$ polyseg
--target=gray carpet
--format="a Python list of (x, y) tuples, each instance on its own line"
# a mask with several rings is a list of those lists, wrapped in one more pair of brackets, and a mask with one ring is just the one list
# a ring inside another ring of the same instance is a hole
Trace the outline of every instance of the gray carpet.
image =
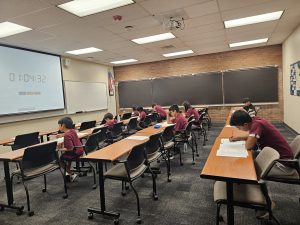
[[(215, 224), (215, 216), (216, 206), (213, 200), (213, 181), (199, 178), (200, 171), (204, 164), (215, 139), (224, 125), (222, 124), (214, 124), (208, 134), (209, 141), (206, 146), (202, 147), (202, 140), (199, 141), (199, 148), (200, 156), (196, 160), (196, 165), (191, 165), (192, 157), (190, 149), (183, 156), (184, 165), (180, 167), (178, 156), (171, 161), (172, 183), (167, 182), (165, 162), (161, 162), (160, 166), (163, 174), (158, 175), (157, 184), (158, 200), (154, 201), (151, 196), (152, 186), (151, 177), (147, 175), (143, 178), (136, 181), (134, 184), (140, 196), (141, 208), (141, 216), (144, 224), (150, 225), (157, 224), (163, 225), (168, 224), (176, 225), (201, 224), (207, 225), (211, 224)], [(92, 190), (92, 178), (90, 173), (87, 177), (78, 177), (74, 183), (69, 184), (69, 199), (62, 199), (63, 192), (62, 179), (58, 172), (56, 172), (48, 176), (48, 193), (42, 193), (43, 179), (38, 178), (28, 183), (31, 199), (31, 205), (36, 214), (32, 217), (28, 217), (26, 213), (20, 216), (16, 216), (15, 212), (7, 209), (0, 213), (0, 225), (22, 224), (26, 225), (45, 224), (49, 225), (56, 224), (113, 224), (112, 220), (102, 218), (102, 216), (95, 215), (93, 220), (88, 220), (87, 208), (90, 206), (99, 207), (99, 189)], [(276, 204), (274, 211), (275, 216), (278, 218), (282, 225), (300, 225), (300, 204), (298, 200), (300, 196), (300, 186), (269, 182), (269, 188), (272, 198)], [(105, 184), (107, 209), (119, 212), (121, 213), (120, 224), (135, 224), (135, 220), (137, 216), (136, 207), (136, 201), (133, 191), (129, 189), (126, 196), (121, 196), (121, 184), (117, 181), (107, 180)], [(235, 221), (237, 225), (268, 224), (264, 221), (260, 221), (255, 218), (254, 211), (250, 209), (235, 208)], [(22, 184), (14, 184), (15, 203), (26, 205), (26, 196)], [(289, 142), (296, 136), (291, 130), (280, 124), (275, 124)], [(6, 200), (5, 188), (3, 178), (3, 167), (1, 162), (0, 171), (0, 201)], [(226, 210), (224, 206), (221, 211), (226, 221)], [(15, 168), (14, 164), (11, 164), (11, 168)]]

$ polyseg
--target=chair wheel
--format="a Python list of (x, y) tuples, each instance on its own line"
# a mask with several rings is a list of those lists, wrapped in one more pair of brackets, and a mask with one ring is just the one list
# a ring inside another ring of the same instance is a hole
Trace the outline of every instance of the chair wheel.
[(30, 217), (34, 215), (34, 211), (29, 211), (28, 214), (29, 218)]
[(2, 205), (0, 205), (0, 211), (4, 211), (4, 206)]
[(124, 191), (121, 192), (122, 196), (126, 196), (126, 192)]
[(195, 165), (195, 162), (193, 160), (192, 165)]
[(143, 174), (140, 176), (143, 178), (146, 176)]
[(19, 216), (23, 214), (23, 210), (18, 210), (16, 213), (17, 216)]
[(157, 194), (153, 194), (153, 198), (154, 200), (158, 200), (158, 195)]
[(42, 192), (45, 193), (47, 191), (44, 187), (44, 189), (42, 189)]
[(129, 190), (129, 186), (125, 185), (125, 190)]
[(119, 219), (116, 219), (113, 221), (115, 225), (118, 225), (119, 223)]
[(63, 199), (67, 199), (68, 198), (68, 194), (64, 194), (63, 197)]
[(183, 166), (185, 164), (181, 163), (180, 162), (180, 166)]
[(95, 183), (92, 187), (92, 189), (96, 189), (97, 187), (97, 185)]
[(199, 157), (199, 154), (196, 154), (197, 157)]
[(170, 182), (171, 182), (171, 179), (169, 177), (167, 181)]
[(141, 224), (142, 221), (140, 217), (139, 216), (136, 220), (136, 222), (137, 224)]
[(88, 219), (93, 219), (93, 213), (91, 211), (88, 216)]

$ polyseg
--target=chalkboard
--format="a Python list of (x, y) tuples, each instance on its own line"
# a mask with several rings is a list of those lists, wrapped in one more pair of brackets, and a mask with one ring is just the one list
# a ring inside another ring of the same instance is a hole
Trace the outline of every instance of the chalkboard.
[(162, 105), (182, 104), (183, 101), (188, 100), (192, 104), (223, 104), (222, 85), (222, 74), (219, 72), (214, 72), (212, 73), (207, 73), (192, 75), (179, 76), (169, 77), (163, 78), (153, 79), (153, 102), (156, 102)]
[(93, 111), (106, 109), (108, 108), (107, 97), (107, 87), (105, 83), (95, 82), (90, 82), (68, 81), (64, 81), (65, 91), (65, 98), (67, 109), (67, 113), (75, 113), (81, 111)]
[(118, 84), (119, 104), (121, 108), (129, 108), (133, 106), (133, 105), (140, 106), (150, 106), (152, 103), (152, 83), (150, 79), (148, 80), (131, 81), (119, 82)]
[(265, 67), (263, 68), (256, 68), (240, 70), (226, 71), (223, 74), (223, 82), (224, 88), (225, 104), (236, 103), (241, 103), (244, 97), (249, 97), (252, 102), (278, 102), (278, 67)]

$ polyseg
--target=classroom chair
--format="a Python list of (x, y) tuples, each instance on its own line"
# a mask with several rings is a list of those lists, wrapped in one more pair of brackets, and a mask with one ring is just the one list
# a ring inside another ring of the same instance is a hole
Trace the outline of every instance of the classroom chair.
[(119, 122), (115, 124), (114, 125), (111, 130), (107, 133), (108, 141), (111, 144), (120, 140), (123, 138), (123, 131), (122, 126), (123, 128), (123, 122)]
[(137, 132), (138, 126), (138, 117), (131, 117), (129, 121), (123, 132), (124, 135), (127, 136), (131, 135)]
[(138, 194), (133, 185), (133, 181), (134, 181), (143, 175), (147, 168), (151, 172), (152, 176), (153, 186), (153, 191), (152, 195), (154, 200), (157, 200), (158, 198), (156, 191), (156, 178), (150, 167), (146, 163), (147, 157), (146, 159), (145, 147), (146, 143), (143, 143), (132, 148), (131, 152), (129, 154), (125, 160), (121, 160), (117, 161), (117, 165), (114, 166), (107, 171), (104, 175), (105, 179), (110, 179), (122, 181), (122, 194), (124, 191), (125, 187), (125, 182), (128, 182), (135, 194), (137, 202), (137, 207), (138, 217), (136, 221), (139, 225), (142, 221), (140, 217), (140, 207), (139, 198)]
[(34, 132), (25, 134), (18, 135), (16, 136), (14, 142), (11, 146), (12, 150), (14, 150), (26, 147), (40, 143), (39, 136), (39, 132)]
[(149, 127), (151, 124), (151, 116), (149, 115), (148, 114), (144, 120), (139, 122), (139, 125), (142, 129), (145, 128)]
[(207, 132), (205, 128), (205, 126), (207, 123), (207, 121), (205, 117), (206, 115), (207, 114), (203, 113), (201, 115), (200, 113), (199, 121), (196, 123), (194, 123), (192, 129), (198, 133), (198, 139), (200, 139), (200, 136), (203, 136), (203, 146), (207, 145), (206, 144), (206, 141), (208, 141), (207, 136)]
[(208, 126), (207, 127), (208, 132), (211, 127), (212, 123), (211, 118), (208, 111), (208, 108), (206, 108), (198, 110), (198, 112), (201, 118), (201, 114), (203, 118), (202, 121), (201, 121), (204, 126)]
[[(192, 127), (194, 120), (191, 120), (186, 126), (185, 128), (180, 134), (176, 135), (175, 134), (174, 141), (176, 147), (179, 144), (186, 144), (190, 146), (192, 150), (192, 160), (193, 158), (192, 164), (195, 164), (195, 152), (198, 154), (197, 142), (192, 131)], [(180, 160), (180, 165), (183, 165), (182, 160), (182, 156), (180, 148), (178, 148), (179, 152)], [(194, 146), (195, 144), (196, 150), (197, 151), (195, 151)], [(193, 143), (190, 143), (191, 142)]]
[(159, 118), (159, 114), (155, 112), (152, 113), (148, 116), (150, 116), (151, 124), (154, 125), (158, 122)]
[(62, 171), (60, 166), (56, 149), (57, 145), (57, 141), (38, 145), (26, 148), (22, 159), (18, 161), (19, 169), (13, 172), (11, 176), (11, 187), (13, 187), (13, 180), (14, 176), (21, 178), (24, 187), (26, 192), (27, 202), (28, 215), (33, 216), (35, 212), (31, 210), (30, 203), (29, 193), (27, 185), (27, 181), (31, 180), (37, 177), (44, 176), (44, 188), (41, 190), (46, 193), (47, 189), (47, 184), (46, 175), (56, 170), (59, 170), (62, 176), (64, 184), (64, 192), (63, 198), (68, 198), (66, 183), (65, 178)]
[(126, 120), (131, 118), (132, 114), (130, 113), (124, 113), (122, 116), (121, 120)]
[(294, 159), (278, 159), (277, 162), (286, 164), (285, 165), (282, 171), (278, 166), (274, 166), (270, 171), (265, 179), (268, 180), (276, 182), (292, 184), (296, 184), (300, 185), (300, 167), (299, 163), (300, 153), (300, 135), (298, 135), (291, 143), (290, 145), (294, 155)]
[(106, 127), (102, 127), (93, 129), (92, 133), (97, 133), (98, 141), (98, 149), (100, 149), (106, 147), (108, 145), (107, 141), (107, 137), (108, 127), (104, 126)]
[(81, 123), (79, 130), (80, 131), (86, 130), (92, 128), (96, 126), (96, 120), (92, 120), (94, 121), (86, 121)]
[[(273, 220), (279, 225), (278, 220), (274, 216), (272, 212), (272, 202), (268, 193), (267, 185), (264, 180), (276, 161), (280, 157), (277, 151), (269, 147), (265, 147), (259, 154), (254, 161), (258, 179), (258, 181), (256, 184), (244, 183), (246, 180), (242, 183), (233, 183), (233, 204), (236, 206), (254, 209), (257, 210), (265, 210), (269, 213), (268, 220)], [(217, 211), (216, 224), (219, 225), (219, 222), (222, 217), (220, 217), (220, 209), (222, 204), (227, 204), (226, 182), (220, 181), (216, 181), (214, 185), (214, 200), (217, 204)]]

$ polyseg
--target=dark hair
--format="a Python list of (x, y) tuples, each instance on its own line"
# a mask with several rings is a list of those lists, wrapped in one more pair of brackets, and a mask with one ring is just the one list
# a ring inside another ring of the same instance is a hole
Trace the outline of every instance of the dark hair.
[(137, 106), (132, 106), (132, 110), (135, 111), (137, 110)]
[(174, 111), (179, 112), (180, 111), (178, 105), (177, 104), (173, 104), (169, 109), (169, 111)]
[(152, 104), (152, 108), (153, 108), (158, 104), (154, 103)]
[(139, 106), (138, 108), (137, 106), (137, 111), (142, 112), (140, 111), (144, 111), (143, 107)]
[(104, 120), (108, 119), (112, 120), (113, 118), (113, 114), (111, 113), (106, 113), (104, 116), (103, 120), (104, 118)]
[(252, 119), (248, 113), (242, 110), (237, 110), (239, 111), (235, 111), (232, 115), (230, 121), (230, 125), (233, 126), (242, 126), (246, 123), (248, 123), (252, 122)]
[(68, 129), (72, 129), (74, 128), (72, 119), (69, 117), (63, 117), (65, 118), (61, 118), (58, 122), (58, 124), (62, 125), (66, 125), (64, 126)]
[(245, 97), (243, 100), (243, 103), (250, 102), (251, 102), (251, 99), (249, 97)]
[(191, 104), (187, 101), (185, 101), (184, 100), (183, 105), (185, 109), (186, 112), (190, 107), (191, 109)]

